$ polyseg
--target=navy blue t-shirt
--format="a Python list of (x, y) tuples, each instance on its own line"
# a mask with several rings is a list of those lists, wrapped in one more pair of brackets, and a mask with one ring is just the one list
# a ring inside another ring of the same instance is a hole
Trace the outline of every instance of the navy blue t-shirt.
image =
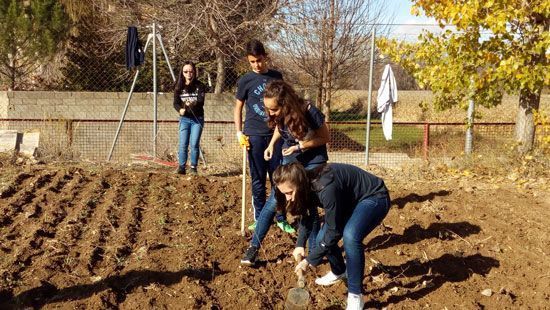
[(270, 70), (263, 74), (259, 74), (254, 72), (250, 72), (241, 77), (238, 82), (238, 86), (236, 95), (236, 99), (240, 100), (245, 102), (246, 110), (243, 132), (246, 135), (267, 136), (272, 134), (272, 130), (267, 125), (268, 116), (265, 110), (263, 98), (265, 88), (267, 83), (271, 80), (282, 80), (282, 74), (275, 70)]
[[(325, 144), (320, 146), (306, 150), (300, 153), (295, 153), (284, 157), (284, 162), (288, 162), (299, 161), (304, 166), (311, 164), (316, 164), (323, 163), (328, 161), (328, 155), (326, 146)], [(304, 140), (308, 140), (308, 135), (312, 134), (313, 131), (319, 129), (325, 122), (325, 116), (318, 108), (310, 104), (306, 112), (305, 116), (308, 123), (308, 132)], [(286, 125), (284, 124), (279, 125), (279, 131), (283, 140), (283, 149), (288, 148), (297, 144), (298, 144), (298, 140), (291, 133)]]

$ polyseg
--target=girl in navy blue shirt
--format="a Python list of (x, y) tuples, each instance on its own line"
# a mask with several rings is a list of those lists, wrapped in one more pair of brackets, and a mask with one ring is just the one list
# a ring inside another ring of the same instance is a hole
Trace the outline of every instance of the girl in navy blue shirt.
[[(329, 140), (329, 133), (323, 113), (297, 95), (293, 88), (287, 83), (281, 80), (274, 80), (267, 83), (264, 95), (264, 102), (266, 113), (269, 117), (268, 122), (269, 127), (275, 130), (269, 144), (264, 153), (265, 160), (269, 160), (276, 155), (277, 144), (283, 141), (283, 165), (294, 162), (300, 162), (307, 169), (312, 169), (327, 162), (328, 157), (326, 144)], [(257, 220), (257, 225), (252, 237), (251, 243), (241, 260), (242, 265), (253, 265), (256, 261), (258, 250), (269, 229), (276, 211), (277, 200), (271, 195), (262, 210)], [(311, 240), (315, 239), (320, 225), (315, 221), (312, 227)]]
[[(317, 207), (324, 209), (324, 222), (313, 244), (309, 241), (309, 252), (306, 258), (299, 262), (295, 271), (301, 270), (306, 271), (309, 265), (316, 266), (321, 263), (323, 257), (327, 257), (331, 270), (328, 274), (315, 280), (315, 284), (327, 286), (334, 284), (345, 278), (348, 278), (348, 298), (347, 309), (363, 309), (362, 285), (365, 263), (365, 257), (363, 240), (386, 216), (390, 207), (390, 200), (388, 191), (382, 179), (352, 165), (332, 163), (319, 166), (312, 170), (307, 171), (298, 163), (280, 166), (274, 173), (274, 181), (276, 185), (277, 209), (300, 217), (299, 234), (293, 256), (297, 259), (305, 255), (304, 247), (314, 224), (317, 220)], [(345, 262), (338, 241), (343, 238), (343, 247), (346, 254)]]
[(264, 97), (264, 105), (269, 116), (268, 123), (269, 127), (274, 128), (274, 134), (268, 147), (263, 154), (267, 158), (271, 158), (275, 146), (279, 139), (283, 139), (283, 164), (297, 161), (301, 163), (306, 169), (310, 169), (328, 161), (328, 157), (326, 144), (329, 142), (330, 137), (323, 113), (313, 105), (307, 102), (296, 94), (295, 90), (287, 83), (283, 81), (272, 81), (266, 85)]

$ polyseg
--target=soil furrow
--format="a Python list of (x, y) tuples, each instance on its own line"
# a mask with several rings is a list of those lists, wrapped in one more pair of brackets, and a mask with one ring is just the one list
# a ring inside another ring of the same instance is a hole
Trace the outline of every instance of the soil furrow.
[(105, 209), (110, 207), (107, 198), (111, 186), (105, 177), (102, 175), (95, 185), (93, 191), (84, 202), (83, 208), (77, 218), (73, 229), (70, 235), (73, 237), (72, 241), (74, 245), (71, 248), (71, 252), (67, 255), (76, 257), (77, 265), (73, 272), (81, 276), (88, 275), (93, 275), (91, 272), (91, 264), (102, 256), (102, 249), (99, 245), (103, 242), (103, 237), (107, 232), (106, 219), (103, 219), (106, 213)]
[[(69, 213), (73, 207), (76, 200), (84, 185), (84, 180), (79, 169), (76, 170), (72, 169), (64, 173), (60, 181), (63, 185), (58, 184), (55, 188), (58, 192), (52, 191), (57, 196), (62, 196), (57, 203), (58, 208), (50, 208), (53, 210), (51, 218), (47, 217), (43, 225), (51, 236), (49, 239), (45, 240), (43, 247), (44, 248), (43, 259), (36, 263), (34, 267), (35, 272), (47, 274), (53, 271), (61, 269), (62, 256), (68, 253), (67, 246), (59, 241), (60, 232), (63, 227)], [(56, 201), (53, 198), (49, 201)]]
[(80, 243), (81, 236), (94, 212), (97, 205), (101, 200), (105, 190), (100, 181), (92, 181), (95, 176), (85, 173), (80, 177), (76, 178), (77, 182), (70, 192), (67, 193), (64, 199), (67, 203), (67, 215), (61, 223), (59, 223), (55, 238), (56, 241), (50, 245), (56, 249), (55, 256), (52, 257), (52, 266), (66, 274), (88, 274), (82, 271), (81, 269), (85, 269), (85, 265), (80, 261), (82, 256), (80, 247)]
[[(89, 272), (94, 275), (97, 274), (96, 266), (107, 259), (106, 254), (107, 248), (113, 246), (106, 242), (111, 239), (111, 235), (116, 232), (115, 225), (118, 225), (115, 213), (115, 209), (120, 209), (120, 205), (116, 202), (121, 200), (121, 189), (119, 186), (121, 173), (112, 173), (110, 170), (103, 178), (102, 185), (106, 191), (104, 194), (103, 202), (97, 207), (93, 217), (89, 220), (90, 225), (82, 238), (86, 243), (83, 257), (88, 257), (88, 262), (87, 264)], [(112, 219), (114, 219), (114, 226)]]
[[(35, 209), (45, 210), (44, 215), (32, 221), (27, 221), (32, 216), (27, 216), (26, 221), (21, 223), (16, 223), (12, 229), (10, 236), (18, 236), (13, 242), (13, 246), (10, 247), (13, 252), (13, 260), (8, 263), (9, 268), (9, 277), (16, 279), (24, 278), (23, 273), (30, 268), (34, 269), (33, 264), (33, 258), (38, 256), (42, 257), (46, 250), (44, 244), (46, 240), (51, 240), (55, 237), (58, 224), (66, 217), (66, 212), (62, 204), (55, 208), (48, 205), (48, 201), (53, 201), (51, 196), (56, 193), (49, 191), (52, 189), (61, 190), (73, 177), (66, 171), (57, 175), (53, 181), (54, 184), (45, 190), (37, 190), (41, 199), (35, 199), (31, 205)], [(31, 278), (36, 275), (31, 270)], [(42, 182), (43, 185), (47, 183)]]
[(14, 178), (12, 182), (10, 182), (7, 186), (3, 187), (0, 193), (0, 200), (12, 197), (15, 193), (17, 193), (20, 189), (25, 187), (27, 182), (24, 182), (29, 179), (33, 176), (33, 174), (26, 172), (21, 172)]
[[(113, 252), (109, 255), (115, 259), (112, 266), (116, 272), (123, 270), (127, 263), (128, 258), (136, 249), (136, 244), (138, 241), (138, 234), (141, 229), (143, 218), (142, 212), (146, 206), (145, 203), (145, 197), (149, 195), (148, 188), (149, 177), (146, 175), (139, 175), (137, 178), (134, 176), (132, 184), (126, 193), (126, 199), (123, 208), (124, 212), (121, 217), (120, 224), (120, 228), (117, 232), (117, 237), (114, 242), (115, 242), (111, 248)], [(137, 181), (134, 186), (133, 181)]]
[(108, 210), (104, 217), (111, 232), (105, 236), (103, 251), (103, 259), (95, 263), (95, 273), (106, 274), (111, 274), (116, 268), (119, 259), (117, 255), (119, 255), (118, 249), (123, 247), (128, 234), (128, 221), (132, 221), (132, 206), (127, 203), (128, 199), (136, 189), (134, 184), (128, 184), (130, 181), (128, 175), (124, 174), (118, 179), (117, 183), (113, 185), (114, 190), (110, 198), (112, 202), (113, 207)]
[[(26, 243), (27, 239), (33, 234), (29, 232), (29, 227), (41, 227), (42, 215), (44, 208), (48, 201), (43, 189), (50, 180), (54, 185), (61, 174), (54, 172), (47, 172), (36, 178), (32, 184), (32, 188), (25, 192), (28, 193), (21, 196), (22, 199), (17, 201), (11, 205), (11, 211), (20, 210), (17, 214), (5, 213), (5, 220), (1, 221), (8, 226), (5, 226), (0, 229), (0, 242), (4, 247), (9, 248), (19, 247)], [(27, 231), (26, 233), (21, 231)]]
[(25, 216), (24, 210), (39, 194), (40, 189), (50, 182), (53, 177), (58, 173), (54, 171), (52, 172), (46, 172), (27, 182), (24, 187), (19, 187), (20, 190), (13, 195), (4, 203), (1, 204), (6, 206), (0, 209), (0, 213), (2, 216), (0, 219), (0, 235), (7, 234), (2, 228), (13, 223), (17, 223), (19, 218)]
[[(75, 244), (72, 238), (75, 220), (83, 210), (78, 207), (84, 205), (85, 198), (84, 192), (94, 191), (95, 183), (90, 182), (89, 176), (84, 176), (84, 172), (80, 170), (73, 171), (73, 177), (66, 187), (63, 188), (60, 193), (59, 205), (64, 207), (65, 215), (56, 226), (55, 236), (45, 244), (45, 248), (44, 260), (38, 265), (36, 269), (46, 274), (49, 274), (48, 279), (53, 278), (62, 277), (71, 271), (67, 268), (75, 263), (75, 258), (67, 255)], [(62, 280), (58, 283), (63, 283), (67, 281)]]

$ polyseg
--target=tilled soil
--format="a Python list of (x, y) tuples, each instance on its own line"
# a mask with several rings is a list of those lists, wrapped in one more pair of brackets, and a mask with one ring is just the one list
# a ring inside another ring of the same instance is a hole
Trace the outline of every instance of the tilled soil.
[[(239, 261), (249, 242), (250, 234), (245, 239), (240, 235), (241, 183), (239, 176), (232, 175), (178, 176), (163, 168), (135, 166), (72, 164), (0, 165), (0, 309), (42, 308), (83, 309), (119, 308), (124, 309), (283, 309), (287, 292), (297, 284), (290, 255), (296, 238), (272, 226), (260, 252), (260, 263), (254, 268), (240, 266)], [(521, 187), (508, 180), (441, 173), (429, 179), (409, 179), (404, 174), (379, 170), (377, 174), (385, 178), (393, 200), (392, 208), (383, 225), (366, 238), (365, 299), (368, 308), (407, 309), (427, 308), (434, 309), (541, 309), (550, 306), (550, 197), (542, 179), (538, 189)], [(310, 309), (340, 309), (345, 307), (346, 285), (341, 283), (329, 288), (315, 286), (313, 279), (328, 271), (327, 263), (307, 273), (307, 288), (311, 294)]]

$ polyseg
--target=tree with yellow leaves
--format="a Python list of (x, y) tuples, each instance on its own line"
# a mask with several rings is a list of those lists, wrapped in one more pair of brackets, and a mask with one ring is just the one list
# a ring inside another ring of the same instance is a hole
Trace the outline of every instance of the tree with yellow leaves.
[(413, 4), (412, 14), (420, 15), (421, 10), (426, 16), (435, 18), (441, 26), (450, 25), (455, 26), (438, 34), (426, 32), (419, 36), (419, 41), (414, 43), (383, 39), (377, 40), (380, 50), (411, 72), (420, 84), (431, 89), (435, 95), (434, 106), (438, 109), (445, 109), (457, 105), (465, 107), (469, 99), (482, 106), (491, 107), (499, 104), (504, 93), (519, 94), (519, 100), (516, 127), (516, 137), (519, 144), (518, 150), (523, 153), (532, 150), (535, 133), (533, 112), (539, 109), (541, 90), (550, 84), (550, 36), (549, 32), (550, 20), (550, 1), (542, 0), (412, 0)]

